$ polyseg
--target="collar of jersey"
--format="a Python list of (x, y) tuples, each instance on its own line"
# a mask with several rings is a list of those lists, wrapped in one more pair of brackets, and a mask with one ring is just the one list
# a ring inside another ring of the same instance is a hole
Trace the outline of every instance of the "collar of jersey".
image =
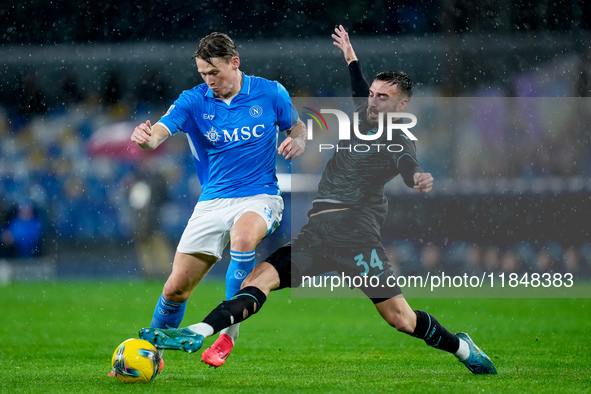
[[(244, 94), (248, 95), (250, 92), (250, 83), (251, 77), (246, 75), (242, 72), (243, 81), (241, 89), (239, 93), (237, 94)], [(215, 98), (213, 94), (213, 92), (208, 86), (205, 96), (209, 98)]]

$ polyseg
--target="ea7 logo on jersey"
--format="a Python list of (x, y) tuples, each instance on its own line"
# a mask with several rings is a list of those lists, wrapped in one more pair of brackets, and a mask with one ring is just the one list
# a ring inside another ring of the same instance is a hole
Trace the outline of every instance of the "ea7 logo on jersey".
[(253, 137), (255, 138), (259, 138), (264, 135), (265, 124), (260, 124), (255, 126), (251, 130), (249, 126), (245, 126), (240, 128), (234, 128), (234, 131), (223, 130), (224, 142), (229, 142), (233, 141), (236, 142), (240, 140), (248, 140)]
[(215, 116), (216, 115), (203, 114), (203, 119), (208, 120), (213, 120)]

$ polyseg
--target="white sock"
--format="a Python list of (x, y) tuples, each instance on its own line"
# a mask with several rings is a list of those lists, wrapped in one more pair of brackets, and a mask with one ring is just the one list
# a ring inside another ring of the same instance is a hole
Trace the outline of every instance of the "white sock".
[(159, 353), (160, 358), (162, 358), (164, 349), (157, 349), (158, 355)]
[(194, 332), (198, 334), (203, 336), (204, 338), (213, 335), (214, 331), (213, 327), (206, 323), (201, 322), (190, 326), (187, 328)]
[(236, 323), (224, 329), (219, 333), (221, 334), (225, 334), (229, 336), (232, 340), (233, 345), (235, 343), (239, 335), (239, 327), (240, 323)]
[(470, 355), (470, 349), (467, 343), (467, 342), (462, 339), (459, 339), (460, 345), (458, 351), (454, 354), (459, 360), (463, 361), (467, 359)]

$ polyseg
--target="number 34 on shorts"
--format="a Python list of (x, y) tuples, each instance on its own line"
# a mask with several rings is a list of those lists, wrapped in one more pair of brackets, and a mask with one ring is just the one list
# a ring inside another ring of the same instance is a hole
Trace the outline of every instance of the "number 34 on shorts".
[(384, 272), (384, 268), (382, 260), (380, 258), (376, 249), (372, 249), (371, 252), (362, 253), (355, 256), (354, 258), (357, 266), (361, 267), (362, 271), (360, 274), (362, 276), (368, 275), (371, 269), (373, 275), (379, 275)]

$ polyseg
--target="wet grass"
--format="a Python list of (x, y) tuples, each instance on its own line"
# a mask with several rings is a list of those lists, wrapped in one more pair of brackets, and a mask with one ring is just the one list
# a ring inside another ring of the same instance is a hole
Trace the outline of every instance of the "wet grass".
[[(0, 378), (0, 392), (171, 392), (380, 392), (385, 391), (426, 392), (558, 392), (587, 391), (591, 389), (590, 366), (591, 299), (411, 299), (411, 307), (427, 310), (452, 331), (466, 331), (493, 360), (499, 372), (498, 376), (474, 376), (450, 355), (427, 347), (423, 342), (397, 332), (382, 321), (370, 301), (363, 299), (292, 299), (288, 290), (273, 293), (259, 314), (242, 325), (240, 338), (232, 355), (221, 369), (210, 369), (200, 362), (200, 355), (169, 351), (165, 355), (165, 369), (152, 383), (140, 385), (125, 385), (108, 376), (112, 352), (121, 341), (136, 336), (139, 328), (149, 325), (154, 305), (161, 291), (162, 283), (138, 281), (19, 283), (0, 288)], [(200, 285), (189, 302), (183, 326), (200, 321), (223, 297), (223, 283), (210, 282)], [(207, 338), (205, 347), (215, 339)]]

